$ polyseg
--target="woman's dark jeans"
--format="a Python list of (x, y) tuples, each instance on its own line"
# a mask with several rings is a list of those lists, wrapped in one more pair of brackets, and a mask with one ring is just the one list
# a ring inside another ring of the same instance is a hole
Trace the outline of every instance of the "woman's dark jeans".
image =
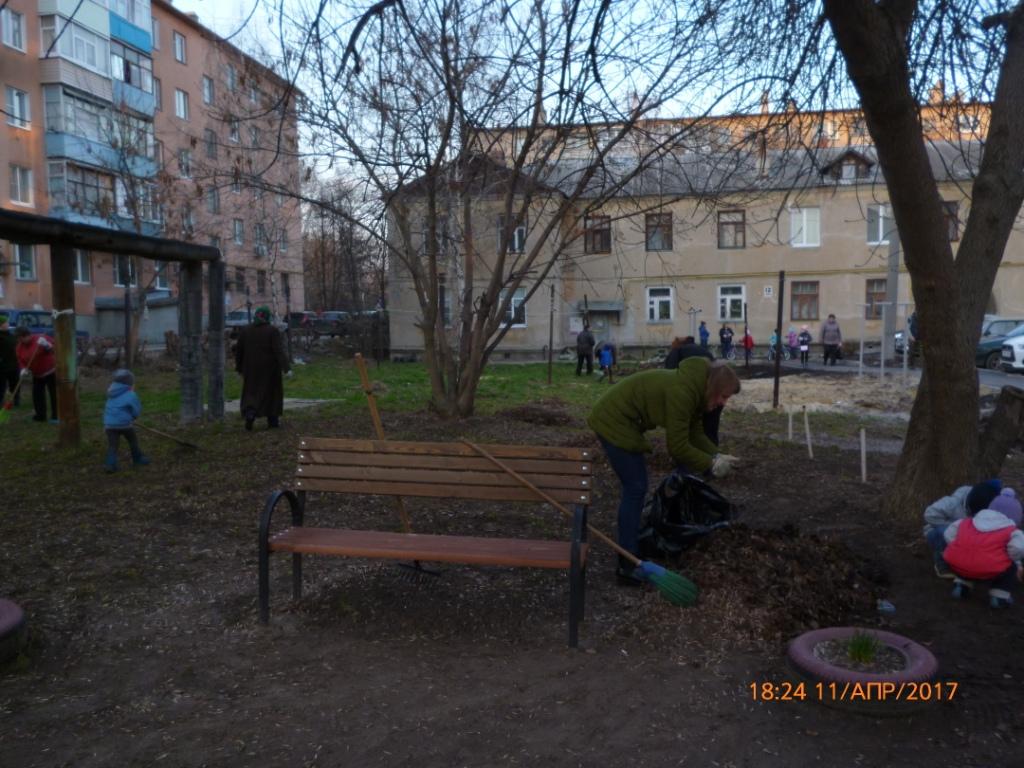
[(618, 543), (633, 554), (639, 554), (638, 536), (641, 525), (643, 508), (648, 486), (648, 476), (645, 454), (627, 451), (613, 445), (598, 435), (610, 464), (620, 481), (622, 487), (618, 515)]

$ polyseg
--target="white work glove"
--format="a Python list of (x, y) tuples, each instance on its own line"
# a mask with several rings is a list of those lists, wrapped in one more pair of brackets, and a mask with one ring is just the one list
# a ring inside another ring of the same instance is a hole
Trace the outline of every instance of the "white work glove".
[(29, 369), (25, 368), (20, 371), (20, 376), (22, 379), (26, 379), (30, 376), (30, 372)]
[(294, 371), (290, 370), (286, 372), (285, 376), (290, 379), (293, 377), (293, 372)]
[(713, 459), (711, 470), (714, 478), (723, 478), (734, 468), (740, 464), (741, 460), (737, 457), (726, 454), (716, 454)]

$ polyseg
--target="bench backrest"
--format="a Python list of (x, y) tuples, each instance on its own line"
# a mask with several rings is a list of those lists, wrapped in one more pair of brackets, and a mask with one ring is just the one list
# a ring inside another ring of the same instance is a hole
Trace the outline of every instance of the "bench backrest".
[[(298, 491), (307, 491), (379, 495), (535, 502), (541, 502), (537, 495), (468, 446), (460, 443), (384, 441), (328, 438), (301, 438), (296, 484)], [(495, 445), (481, 446), (558, 501), (567, 504), (589, 505), (592, 479), (592, 455), (588, 449), (573, 448)]]

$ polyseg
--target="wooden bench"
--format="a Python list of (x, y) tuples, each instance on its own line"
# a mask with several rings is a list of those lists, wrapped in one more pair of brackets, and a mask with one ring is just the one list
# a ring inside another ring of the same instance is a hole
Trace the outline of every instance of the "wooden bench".
[[(302, 554), (334, 555), (357, 558), (459, 563), (471, 565), (567, 569), (569, 577), (569, 646), (577, 647), (579, 622), (583, 616), (587, 551), (587, 512), (590, 500), (592, 467), (590, 451), (573, 448), (489, 445), (483, 448), (575, 512), (568, 540), (532, 539), (441, 535), (303, 526), (308, 492), (469, 500), (545, 503), (530, 490), (468, 446), (460, 443), (411, 442), (316, 438), (300, 439), (295, 490), (277, 490), (269, 496), (259, 522), (259, 619), (265, 624), (269, 617), (269, 557), (274, 552), (292, 552), (293, 599), (302, 598)], [(280, 499), (287, 499), (291, 510), (291, 526), (271, 535), (271, 517)], [(540, 514), (562, 517), (556, 510), (549, 509)]]

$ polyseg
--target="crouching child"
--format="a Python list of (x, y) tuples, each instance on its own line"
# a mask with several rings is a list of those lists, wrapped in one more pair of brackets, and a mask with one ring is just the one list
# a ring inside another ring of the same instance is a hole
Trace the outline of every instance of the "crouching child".
[(118, 470), (118, 450), (120, 437), (124, 436), (130, 448), (133, 464), (137, 466), (147, 465), (151, 462), (141, 451), (133, 424), (141, 413), (141, 402), (134, 390), (134, 375), (128, 369), (119, 369), (114, 374), (112, 383), (108, 389), (103, 421), (108, 443), (108, 448), (104, 468), (109, 474)]
[(983, 506), (971, 503), (973, 494), (969, 494), (967, 517), (950, 523), (944, 534), (947, 545), (942, 556), (956, 576), (952, 595), (959, 600), (968, 597), (975, 581), (988, 582), (990, 603), (992, 608), (1005, 608), (1013, 604), (1012, 594), (1022, 574), (1021, 562), (1024, 557), (1024, 536), (1013, 519), (1002, 512), (991, 508), (998, 495), (988, 498)]

